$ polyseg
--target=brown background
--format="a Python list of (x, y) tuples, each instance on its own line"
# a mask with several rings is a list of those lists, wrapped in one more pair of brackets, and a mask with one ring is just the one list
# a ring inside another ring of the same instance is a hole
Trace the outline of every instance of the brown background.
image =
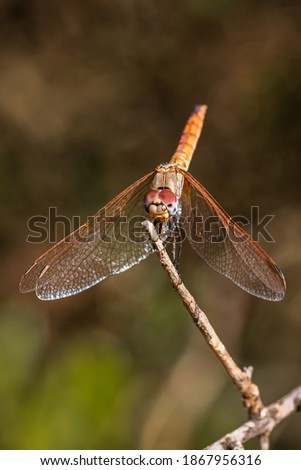
[[(265, 246), (285, 272), (289, 290), (281, 303), (270, 303), (252, 297), (209, 269), (187, 245), (182, 256), (181, 272), (185, 282), (240, 365), (253, 364), (264, 402), (269, 404), (300, 383), (301, 350), (300, 151), (300, 4), (292, 1), (170, 0), (164, 2), (143, 0), (77, 1), (1, 0), (0, 5), (0, 196), (1, 200), (0, 369), (0, 448), (44, 449), (135, 448), (201, 448), (242, 423), (247, 418), (239, 396), (195, 328), (169, 284), (154, 255), (140, 265), (77, 296), (54, 302), (41, 302), (33, 295), (19, 295), (18, 282), (25, 268), (50, 245), (26, 244), (28, 218), (36, 214), (48, 216), (48, 206), (57, 206), (59, 214), (88, 216), (95, 212), (121, 190), (161, 162), (167, 162), (175, 148), (184, 123), (196, 103), (205, 103), (209, 106), (203, 135), (190, 169), (231, 215), (240, 214), (249, 217), (251, 205), (260, 205), (261, 214), (276, 214), (269, 228), (276, 242)], [(301, 449), (301, 420), (297, 414), (278, 427), (272, 438), (273, 449)]]

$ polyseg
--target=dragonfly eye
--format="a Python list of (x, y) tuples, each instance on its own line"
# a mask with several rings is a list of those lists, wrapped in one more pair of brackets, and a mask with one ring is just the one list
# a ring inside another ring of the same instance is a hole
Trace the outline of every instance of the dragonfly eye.
[(151, 204), (154, 204), (158, 205), (158, 197), (159, 191), (157, 190), (151, 190), (147, 192), (144, 198), (144, 205), (147, 212), (149, 212), (149, 208)]
[(160, 191), (158, 196), (159, 198), (164, 204), (168, 209), (168, 211), (170, 215), (174, 215), (178, 209), (178, 201), (176, 195), (169, 189), (164, 189)]
[(161, 190), (151, 190), (147, 192), (144, 199), (144, 203), (145, 209), (150, 215), (154, 219), (162, 222), (166, 221), (173, 215), (177, 212), (178, 208), (178, 203), (177, 198), (171, 190), (167, 189)]

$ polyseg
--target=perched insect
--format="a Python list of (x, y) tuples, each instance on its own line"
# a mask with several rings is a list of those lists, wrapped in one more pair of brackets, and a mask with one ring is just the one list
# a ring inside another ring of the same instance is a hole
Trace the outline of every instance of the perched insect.
[(283, 274), (269, 255), (239, 226), (231, 219), (204, 187), (187, 171), (194, 151), (201, 132), (207, 106), (197, 106), (188, 120), (175, 153), (168, 164), (162, 164), (124, 190), (83, 225), (36, 260), (23, 276), (20, 283), (20, 289), (23, 293), (34, 291), (39, 298), (45, 300), (57, 299), (76, 294), (96, 284), (111, 275), (117, 274), (128, 269), (144, 259), (154, 251), (153, 246), (146, 234), (139, 230), (138, 224), (142, 230), (141, 219), (150, 218), (164, 244), (172, 243), (173, 249), (173, 261), (177, 266), (182, 240), (187, 237), (193, 248), (213, 269), (226, 276), (243, 289), (255, 296), (269, 300), (280, 300), (284, 297), (286, 286)]

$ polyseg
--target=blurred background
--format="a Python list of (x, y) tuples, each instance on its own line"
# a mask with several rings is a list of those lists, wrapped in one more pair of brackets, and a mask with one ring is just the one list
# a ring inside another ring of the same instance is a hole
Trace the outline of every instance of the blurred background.
[[(299, 152), (301, 84), (300, 51), (300, 3), (292, 1), (178, 0), (161, 2), (144, 0), (86, 1), (0, 0), (0, 198), (1, 202), (0, 367), (0, 447), (4, 449), (200, 449), (246, 421), (247, 416), (239, 395), (192, 322), (154, 255), (121, 275), (113, 277), (79, 295), (54, 302), (41, 302), (34, 294), (22, 295), (18, 289), (19, 279), (27, 267), (50, 246), (48, 241), (42, 244), (26, 244), (28, 219), (34, 215), (48, 216), (48, 206), (57, 206), (58, 213), (70, 217), (80, 214), (82, 222), (132, 182), (171, 157), (190, 112), (196, 103), (207, 103), (208, 109), (204, 130), (190, 169), (230, 214), (250, 217), (251, 205), (260, 205), (260, 214), (275, 214), (268, 228), (276, 243), (263, 244), (285, 273), (288, 286), (286, 298), (277, 304), (252, 297), (213, 271), (185, 243), (181, 263), (182, 278), (240, 366), (254, 365), (254, 381), (259, 385), (265, 404), (275, 401), (301, 382), (301, 342), (300, 157)], [(295, 414), (279, 426), (271, 437), (273, 449), (301, 449), (301, 418)], [(247, 446), (257, 448), (255, 440)]]

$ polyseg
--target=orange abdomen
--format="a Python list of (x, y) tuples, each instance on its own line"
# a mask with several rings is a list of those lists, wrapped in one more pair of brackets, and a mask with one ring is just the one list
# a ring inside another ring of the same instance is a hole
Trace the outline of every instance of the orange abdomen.
[(178, 145), (176, 151), (172, 157), (169, 163), (175, 163), (179, 165), (183, 170), (188, 170), (189, 165), (196, 146), (202, 129), (205, 115), (207, 109), (207, 105), (200, 105), (195, 108), (193, 112), (189, 118), (186, 124), (182, 134)]

